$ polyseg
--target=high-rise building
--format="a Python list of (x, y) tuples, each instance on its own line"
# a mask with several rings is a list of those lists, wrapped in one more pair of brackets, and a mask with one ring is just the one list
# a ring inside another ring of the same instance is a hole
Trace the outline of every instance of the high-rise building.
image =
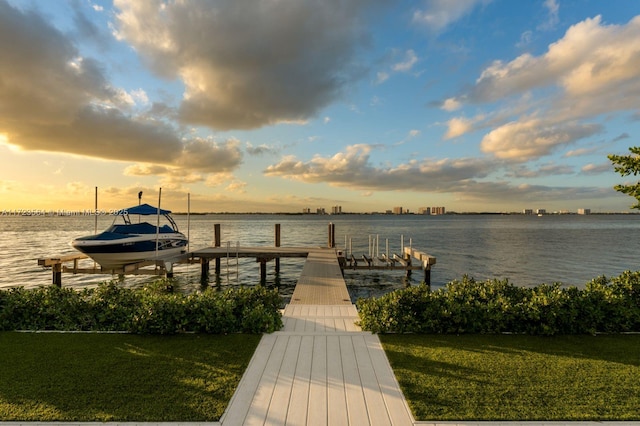
[(582, 208), (580, 209), (578, 209), (578, 214), (581, 215), (589, 215), (591, 214), (591, 210), (590, 209), (586, 209)]
[(431, 209), (428, 207), (420, 207), (418, 210), (418, 214), (426, 215), (430, 215), (431, 213)]
[(393, 214), (397, 214), (399, 215), (403, 214), (403, 207), (393, 207)]
[(444, 215), (445, 213), (445, 207), (431, 207), (431, 215)]
[(333, 215), (337, 214), (341, 214), (342, 212), (342, 207), (340, 206), (333, 206), (331, 211)]

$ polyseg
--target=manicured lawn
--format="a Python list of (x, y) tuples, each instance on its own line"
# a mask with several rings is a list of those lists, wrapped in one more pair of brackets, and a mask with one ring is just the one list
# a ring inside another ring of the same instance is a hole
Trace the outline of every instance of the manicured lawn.
[(146, 336), (123, 334), (75, 334), (2, 332), (0, 336), (0, 421), (30, 420), (35, 421), (217, 421), (223, 413), (260, 339), (261, 335), (206, 335)]
[(514, 335), (380, 335), (382, 343), (404, 393), (417, 420), (640, 420), (640, 335), (612, 335), (539, 337)]

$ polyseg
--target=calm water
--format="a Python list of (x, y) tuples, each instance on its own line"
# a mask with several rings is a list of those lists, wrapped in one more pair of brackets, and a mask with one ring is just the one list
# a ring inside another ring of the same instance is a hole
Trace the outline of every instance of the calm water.
[[(401, 242), (437, 257), (437, 262), (432, 271), (432, 284), (436, 288), (467, 273), (477, 279), (507, 278), (515, 284), (525, 286), (556, 282), (580, 286), (599, 275), (614, 276), (626, 270), (640, 270), (640, 215), (545, 216), (497, 215), (389, 216), (344, 215), (340, 216), (291, 215), (191, 215), (189, 230), (192, 250), (212, 245), (215, 224), (221, 224), (223, 245), (274, 245), (274, 224), (281, 224), (281, 246), (325, 246), (327, 241), (327, 224), (335, 222), (336, 238), (339, 248), (350, 242), (355, 256), (369, 253), (369, 239), (377, 236), (379, 254), (385, 253), (388, 239), (389, 253), (400, 253)], [(94, 233), (94, 216), (62, 217), (30, 217), (0, 216), (0, 288), (22, 285), (29, 287), (51, 284), (51, 271), (37, 266), (37, 258), (76, 252), (68, 243), (75, 237)], [(424, 277), (419, 270), (407, 281), (403, 272), (383, 271), (347, 271), (345, 276), (352, 298), (381, 295), (390, 290), (419, 283)], [(252, 259), (245, 259), (238, 264), (222, 262), (222, 275), (217, 278), (212, 274), (208, 285), (222, 287), (258, 283), (260, 266)], [(290, 296), (303, 264), (304, 259), (282, 259), (280, 276), (275, 276), (272, 263), (268, 264), (267, 285), (278, 287), (285, 298)], [(176, 268), (178, 285), (188, 291), (201, 288), (199, 277), (199, 265), (181, 265)], [(110, 275), (79, 275), (63, 274), (63, 285), (77, 287), (94, 286), (101, 282), (117, 278)], [(154, 278), (127, 276), (122, 285), (137, 286)], [(111, 224), (113, 217), (99, 216), (97, 229), (102, 230)], [(187, 216), (175, 216), (181, 231), (187, 233)]]

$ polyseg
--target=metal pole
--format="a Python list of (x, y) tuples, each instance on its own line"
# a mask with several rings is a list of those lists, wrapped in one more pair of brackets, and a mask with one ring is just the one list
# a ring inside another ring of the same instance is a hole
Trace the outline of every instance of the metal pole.
[(96, 185), (95, 190), (95, 198), (94, 223), (94, 234), (97, 234), (97, 230), (98, 212), (98, 188)]
[(160, 220), (161, 200), (161, 194), (162, 188), (159, 188), (158, 202), (157, 213), (157, 219), (156, 240), (156, 246), (155, 255), (156, 259), (158, 258), (159, 238)]

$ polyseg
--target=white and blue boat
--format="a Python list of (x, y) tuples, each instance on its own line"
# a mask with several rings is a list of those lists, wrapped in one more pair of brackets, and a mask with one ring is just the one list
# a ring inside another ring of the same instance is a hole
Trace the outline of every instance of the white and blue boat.
[[(188, 240), (186, 236), (180, 232), (169, 210), (160, 209), (147, 204), (142, 204), (137, 206), (121, 210), (110, 227), (101, 233), (75, 239), (70, 243), (74, 248), (89, 256), (104, 269), (118, 269), (130, 264), (151, 260), (170, 260), (186, 252)], [(155, 216), (156, 225), (142, 220), (143, 217)], [(132, 216), (137, 219), (132, 221)]]

